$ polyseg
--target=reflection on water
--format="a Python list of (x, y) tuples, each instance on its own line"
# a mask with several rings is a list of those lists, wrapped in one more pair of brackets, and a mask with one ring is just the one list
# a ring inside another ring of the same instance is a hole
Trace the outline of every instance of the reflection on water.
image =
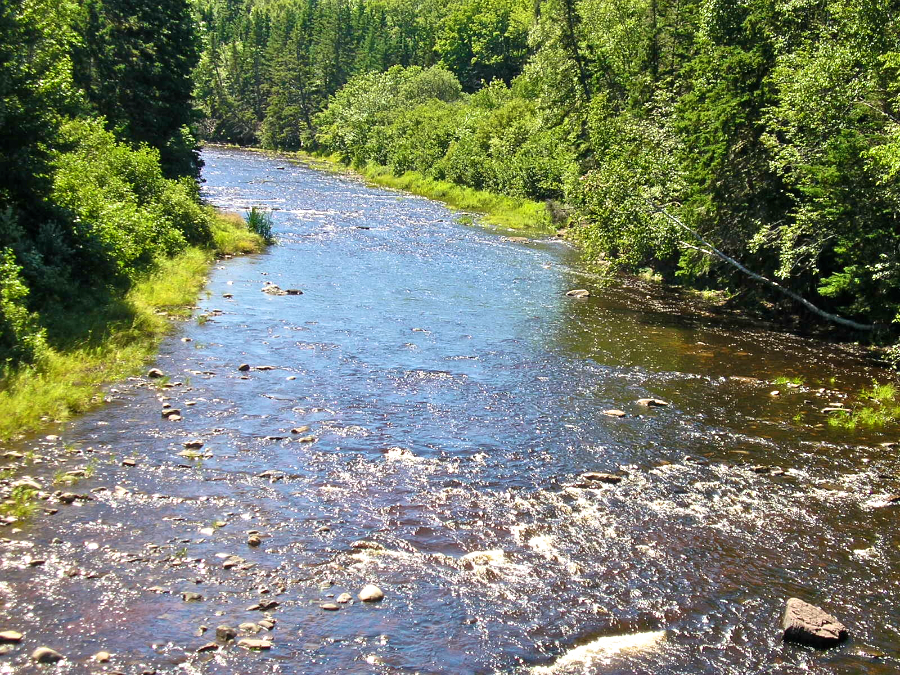
[[(70, 491), (89, 497), (37, 517), (3, 544), (4, 625), (25, 632), (24, 646), (2, 657), (7, 672), (27, 672), (27, 652), (42, 643), (66, 653), (69, 672), (91, 669), (89, 658), (101, 648), (115, 653), (109, 670), (206, 673), (893, 673), (897, 668), (900, 537), (887, 496), (899, 490), (895, 451), (877, 445), (891, 436), (832, 431), (820, 409), (879, 373), (847, 350), (696, 314), (680, 317), (665, 294), (637, 283), (594, 290), (591, 299), (567, 298), (567, 289), (589, 285), (573, 252), (555, 240), (510, 241), (498, 233), (460, 225), (444, 206), (249, 153), (207, 150), (205, 195), (225, 209), (271, 206), (279, 244), (264, 254), (221, 262), (214, 271), (197, 316), (165, 343), (157, 365), (171, 377), (163, 389), (138, 379), (117, 386), (109, 406), (66, 427), (60, 439), (22, 443), (48, 459), (28, 472), (48, 488), (57, 472), (93, 467)], [(786, 598), (795, 595), (821, 605), (850, 627), (854, 639), (841, 649), (820, 653), (782, 645), (777, 624)], [(214, 652), (215, 627), (223, 623), (252, 638), (271, 638), (271, 648), (257, 653), (230, 645)], [(805, 385), (771, 396), (775, 376), (801, 376)], [(368, 582), (386, 592), (382, 603), (361, 603), (355, 595)], [(595, 484), (578, 477), (589, 470), (616, 474), (621, 482)], [(304, 290), (300, 297), (263, 294), (265, 283)], [(160, 417), (161, 404), (181, 410), (180, 423)], [(671, 405), (650, 409), (635, 402), (651, 396)], [(188, 440), (202, 440), (202, 449), (185, 450)], [(203, 600), (184, 602), (188, 590)]]

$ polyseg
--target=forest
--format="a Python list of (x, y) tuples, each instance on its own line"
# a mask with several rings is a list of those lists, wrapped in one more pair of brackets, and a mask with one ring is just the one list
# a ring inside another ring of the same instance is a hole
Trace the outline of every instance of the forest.
[(35, 361), (47, 340), (70, 334), (52, 316), (118, 296), (159, 259), (213, 239), (211, 215), (198, 201), (199, 143), (222, 142), (335, 155), (355, 168), (372, 165), (545, 204), (544, 219), (562, 228), (607, 275), (646, 270), (670, 283), (725, 292), (737, 307), (766, 306), (772, 315), (809, 316), (810, 304), (852, 326), (841, 335), (884, 344), (895, 340), (900, 311), (900, 51), (897, 2), (836, 0), (289, 0), (172, 0), (157, 3), (117, 0), (19, 0), (3, 3), (0, 13), (0, 354), (6, 367)]
[[(891, 341), (900, 313), (900, 118), (897, 95), (900, 90), (899, 3), (886, 0), (527, 0), (367, 0), (203, 0), (197, 5), (203, 43), (195, 80), (200, 136), (206, 140), (334, 154), (352, 166), (382, 165), (399, 175), (410, 171), (457, 184), (545, 202), (548, 212), (607, 273), (648, 269), (668, 282), (726, 291), (737, 305), (763, 304), (774, 311), (822, 321), (784, 291), (851, 322), (853, 339)], [(761, 284), (738, 267), (772, 282)]]
[(102, 344), (116, 322), (128, 333), (137, 316), (124, 300), (127, 292), (161, 262), (192, 247), (214, 247), (221, 223), (198, 199), (199, 156), (191, 127), (195, 119), (192, 103), (193, 72), (199, 58), (199, 34), (191, 5), (179, 0), (150, 3), (85, 0), (17, 0), (0, 6), (0, 375), (14, 374), (19, 367), (42, 363), (55, 350)]

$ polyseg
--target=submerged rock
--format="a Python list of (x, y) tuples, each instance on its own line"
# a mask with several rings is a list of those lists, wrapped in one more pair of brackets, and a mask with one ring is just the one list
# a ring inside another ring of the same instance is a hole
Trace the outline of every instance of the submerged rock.
[(261, 639), (243, 638), (237, 643), (239, 646), (249, 650), (253, 650), (257, 649), (262, 650), (268, 650), (272, 646), (270, 641)]
[(848, 637), (848, 631), (837, 619), (823, 610), (798, 598), (789, 598), (786, 603), (785, 611), (782, 620), (782, 626), (784, 630), (784, 640), (819, 648), (826, 648), (837, 645)]
[(616, 409), (604, 410), (602, 414), (612, 417), (622, 418), (627, 416), (627, 413), (621, 410)]
[(147, 373), (147, 378), (155, 379), (164, 377), (164, 373), (160, 369), (152, 368)]
[(587, 298), (591, 295), (589, 290), (585, 289), (575, 289), (569, 290), (565, 295), (569, 297), (580, 298)]
[(20, 642), (23, 638), (22, 634), (16, 631), (9, 630), (9, 631), (0, 632), (0, 643), (16, 643)]

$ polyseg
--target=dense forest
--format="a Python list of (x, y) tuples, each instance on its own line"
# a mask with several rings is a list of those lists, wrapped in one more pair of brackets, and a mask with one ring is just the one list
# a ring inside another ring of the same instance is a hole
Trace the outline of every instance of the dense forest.
[(103, 335), (84, 335), (92, 329), (85, 318), (113, 305), (140, 276), (162, 260), (191, 246), (211, 244), (215, 219), (200, 203), (198, 191), (198, 156), (190, 127), (195, 118), (192, 105), (193, 73), (199, 59), (199, 36), (192, 6), (183, 0), (164, 0), (155, 3), (126, 0), (13, 0), (0, 3), (0, 375), (19, 365), (40, 362), (49, 349), (81, 340), (103, 340)]
[(14, 0), (0, 4), (0, 353), (6, 365), (33, 361), (53, 334), (51, 316), (122, 292), (158, 258), (210, 240), (210, 213), (199, 204), (197, 141), (213, 141), (330, 153), (355, 166), (373, 164), (481, 190), (545, 202), (547, 211), (607, 273), (649, 268), (669, 281), (729, 291), (735, 298), (805, 313), (809, 308), (780, 293), (786, 291), (862, 325), (858, 335), (889, 341), (900, 316), (900, 41), (900, 3), (884, 0), (390, 0)]
[[(399, 174), (411, 171), (466, 186), (548, 202), (593, 259), (610, 271), (650, 267), (665, 278), (808, 311), (779, 292), (787, 290), (888, 336), (900, 313), (900, 41), (900, 3), (887, 0), (488, 0), (246, 0), (200, 0), (197, 10), (204, 42), (195, 80), (201, 134), (210, 140), (336, 153), (349, 164), (382, 164)], [(775, 283), (762, 285), (738, 265)]]

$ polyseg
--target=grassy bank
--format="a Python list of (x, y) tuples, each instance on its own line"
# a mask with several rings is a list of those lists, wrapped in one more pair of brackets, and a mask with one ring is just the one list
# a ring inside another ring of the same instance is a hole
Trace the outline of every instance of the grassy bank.
[(237, 146), (217, 146), (246, 150), (295, 159), (316, 169), (335, 172), (356, 174), (377, 185), (405, 191), (420, 196), (442, 202), (455, 209), (481, 214), (485, 222), (502, 227), (517, 230), (551, 231), (553, 226), (546, 204), (522, 198), (516, 198), (466, 187), (445, 181), (435, 180), (413, 170), (397, 177), (389, 167), (370, 163), (364, 167), (350, 168), (335, 155), (311, 154), (302, 152), (270, 151), (257, 148), (244, 148)]
[(87, 298), (84, 307), (64, 308), (47, 318), (48, 334), (57, 337), (51, 340), (51, 347), (38, 364), (9, 373), (0, 382), (0, 439), (5, 440), (22, 433), (85, 411), (100, 402), (100, 386), (136, 374), (155, 354), (161, 338), (172, 328), (172, 318), (188, 317), (213, 260), (219, 256), (254, 252), (262, 249), (262, 239), (248, 231), (242, 218), (235, 214), (218, 214), (212, 219), (213, 243), (210, 249), (190, 248), (174, 258), (161, 260), (153, 271), (137, 281), (124, 297)]
[(415, 171), (406, 172), (400, 176), (395, 176), (388, 167), (370, 164), (359, 171), (365, 178), (381, 186), (398, 189), (445, 203), (453, 208), (483, 214), (485, 222), (503, 227), (519, 230), (550, 230), (552, 225), (550, 216), (545, 204), (525, 199), (515, 198), (470, 188), (444, 181), (435, 180)]

